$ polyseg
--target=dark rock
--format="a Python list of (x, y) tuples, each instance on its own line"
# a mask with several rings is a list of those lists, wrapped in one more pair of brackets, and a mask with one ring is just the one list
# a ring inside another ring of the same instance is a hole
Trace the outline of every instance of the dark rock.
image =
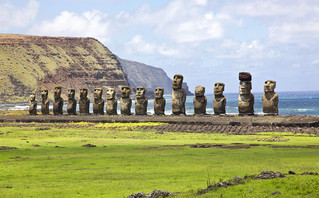
[(88, 144), (84, 145), (81, 146), (83, 147), (96, 147), (96, 145)]
[(281, 192), (277, 191), (274, 192), (270, 195), (274, 195), (281, 194)]
[(318, 175), (318, 173), (316, 172), (307, 172), (309, 171), (303, 173), (300, 175)]
[(266, 179), (281, 178), (286, 177), (283, 173), (277, 172), (275, 172), (267, 170), (268, 171), (264, 171), (259, 174), (255, 179), (257, 180), (262, 179)]
[(242, 81), (251, 81), (252, 79), (252, 77), (250, 73), (248, 72), (240, 72), (239, 75), (239, 80)]
[(288, 174), (296, 175), (296, 173), (292, 171), (289, 171)]

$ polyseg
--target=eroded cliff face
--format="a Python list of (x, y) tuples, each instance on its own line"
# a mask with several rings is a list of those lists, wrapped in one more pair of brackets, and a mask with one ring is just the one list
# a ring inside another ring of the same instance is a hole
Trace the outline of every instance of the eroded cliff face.
[(67, 99), (67, 88), (74, 88), (76, 91), (76, 96), (78, 97), (80, 88), (88, 88), (91, 99), (93, 94), (93, 89), (98, 87), (102, 88), (110, 86), (118, 88), (121, 85), (129, 85), (126, 74), (123, 71), (121, 65), (112, 52), (97, 40), (93, 38), (52, 37), (31, 36), (19, 35), (6, 35), (2, 34), (0, 38), (0, 103), (22, 102), (26, 102), (31, 92), (36, 92), (39, 100), (41, 89), (49, 89), (49, 98), (53, 98), (53, 91), (55, 86), (59, 85), (63, 87), (62, 94), (65, 99)]

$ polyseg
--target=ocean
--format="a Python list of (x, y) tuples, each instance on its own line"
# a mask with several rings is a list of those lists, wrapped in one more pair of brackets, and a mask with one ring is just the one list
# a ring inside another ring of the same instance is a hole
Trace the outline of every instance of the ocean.
[[(319, 116), (319, 91), (308, 91), (306, 92), (277, 92), (279, 97), (279, 115), (312, 115)], [(237, 102), (238, 100), (238, 93), (225, 93), (226, 98), (227, 102), (226, 107), (226, 114), (238, 114)], [(17, 104), (0, 104), (0, 110), (28, 110), (28, 103), (19, 103)], [(255, 97), (255, 102), (254, 106), (255, 114), (262, 114), (262, 93), (253, 93)], [(194, 96), (187, 96), (186, 103), (186, 114), (191, 116), (194, 112), (193, 105), (193, 100)], [(207, 114), (213, 114), (213, 95), (207, 95)], [(171, 95), (165, 95), (166, 101), (166, 107), (165, 112), (167, 116), (171, 114)], [(154, 112), (153, 108), (154, 100), (148, 100), (148, 114), (152, 115)], [(38, 100), (38, 112), (41, 108), (39, 98)], [(134, 113), (134, 100), (133, 99), (132, 108), (132, 113)], [(91, 103), (90, 108), (91, 108), (90, 112), (94, 112), (92, 111), (93, 106)], [(118, 113), (120, 113), (120, 106), (118, 103)], [(66, 112), (66, 103), (63, 108)], [(52, 109), (52, 106), (49, 107)]]

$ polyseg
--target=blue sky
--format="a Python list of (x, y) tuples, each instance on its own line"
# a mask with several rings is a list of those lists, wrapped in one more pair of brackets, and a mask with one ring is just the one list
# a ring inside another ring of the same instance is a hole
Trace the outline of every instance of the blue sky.
[(319, 91), (319, 1), (315, 0), (213, 0), (153, 0), (51, 0), (0, 0), (0, 33), (8, 33), (57, 36), (95, 37), (103, 43), (114, 53), (122, 58), (136, 61), (163, 68), (171, 78), (178, 73), (183, 75), (185, 80), (189, 85), (192, 92), (197, 85), (205, 85), (207, 93), (212, 93), (214, 82), (225, 82), (225, 92), (238, 92), (238, 73), (242, 71), (249, 71), (253, 77), (253, 92), (262, 92), (264, 80), (277, 80), (277, 91), (295, 91), (310, 90)]

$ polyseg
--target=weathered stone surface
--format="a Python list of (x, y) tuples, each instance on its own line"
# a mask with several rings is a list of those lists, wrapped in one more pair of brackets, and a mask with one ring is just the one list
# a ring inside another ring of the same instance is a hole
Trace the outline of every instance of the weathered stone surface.
[(156, 189), (152, 192), (147, 194), (143, 193), (133, 193), (130, 195), (126, 197), (128, 198), (163, 198), (171, 196), (171, 193), (165, 190), (156, 190)]
[(42, 90), (41, 95), (41, 109), (42, 115), (49, 115), (49, 103), (48, 94), (48, 90)]
[(73, 89), (69, 89), (68, 92), (68, 100), (67, 109), (68, 115), (76, 115), (76, 111), (77, 101), (75, 99), (75, 90)]
[(239, 114), (248, 115), (253, 115), (254, 113), (254, 96), (251, 92), (252, 87), (251, 84), (251, 77), (250, 73), (246, 72), (240, 72), (239, 77), (241, 79), (239, 88), (238, 107)]
[(63, 103), (64, 101), (62, 97), (61, 98), (62, 88), (61, 86), (57, 86), (56, 88), (55, 86), (54, 96), (53, 111), (54, 115), (63, 115)]
[(103, 89), (101, 88), (95, 88), (94, 93), (93, 111), (93, 114), (98, 115), (104, 115), (104, 100), (102, 99)]
[(114, 88), (107, 88), (106, 91), (106, 114), (109, 115), (117, 115), (117, 99), (115, 97), (116, 93)]
[(121, 93), (120, 106), (121, 114), (126, 115), (131, 115), (131, 109), (132, 101), (130, 97), (131, 88), (128, 86), (122, 86), (121, 89)]
[(194, 113), (197, 114), (206, 114), (207, 98), (204, 94), (205, 94), (205, 87), (203, 86), (197, 86), (195, 89), (195, 96), (193, 100), (194, 109)]
[(31, 115), (37, 115), (37, 102), (35, 93), (31, 93), (30, 98), (29, 113)]
[(182, 87), (183, 80), (183, 76), (179, 74), (175, 74), (174, 77), (172, 85), (173, 90), (172, 93), (172, 112), (175, 116), (176, 115), (186, 114), (185, 109), (186, 93), (184, 89)]
[(88, 89), (86, 88), (81, 88), (80, 93), (79, 107), (80, 115), (88, 115), (89, 113), (90, 99), (87, 97), (88, 93)]
[(154, 108), (154, 114), (157, 115), (163, 115), (165, 114), (165, 110), (166, 100), (163, 96), (164, 94), (164, 88), (161, 87), (157, 87), (155, 90)]
[(214, 114), (218, 115), (221, 114), (225, 114), (226, 112), (226, 98), (223, 94), (224, 89), (225, 87), (224, 83), (218, 82), (214, 84), (214, 95), (213, 102)]
[(265, 115), (278, 115), (278, 104), (279, 98), (278, 100), (278, 95), (274, 90), (276, 87), (276, 81), (272, 80), (266, 80), (264, 86), (264, 93), (262, 97), (263, 111)]
[(140, 86), (136, 88), (138, 89), (136, 91), (135, 108), (135, 114), (138, 115), (147, 115), (147, 110), (148, 100), (145, 96), (146, 91), (145, 87)]
[(275, 172), (267, 170), (268, 171), (263, 171), (255, 178), (256, 180), (263, 179), (268, 179), (277, 178), (281, 178), (286, 177), (283, 173), (277, 172)]

